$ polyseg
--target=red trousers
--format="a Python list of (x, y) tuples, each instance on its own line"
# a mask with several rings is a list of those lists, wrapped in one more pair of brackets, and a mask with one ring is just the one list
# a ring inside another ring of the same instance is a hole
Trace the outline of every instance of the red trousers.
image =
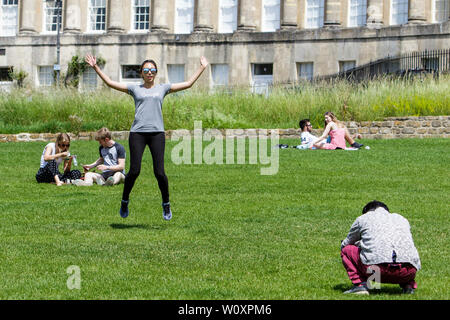
[(366, 265), (362, 263), (360, 256), (360, 248), (353, 245), (348, 245), (341, 250), (341, 256), (343, 264), (348, 274), (349, 278), (354, 285), (357, 285), (368, 280), (373, 280), (377, 282), (398, 284), (403, 288), (409, 287), (416, 289), (418, 284), (414, 281), (417, 270), (410, 264), (388, 264)]

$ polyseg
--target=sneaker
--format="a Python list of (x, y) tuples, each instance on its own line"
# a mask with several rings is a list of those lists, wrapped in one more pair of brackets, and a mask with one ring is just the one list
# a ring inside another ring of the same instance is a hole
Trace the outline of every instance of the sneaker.
[(121, 200), (121, 205), (120, 210), (119, 212), (121, 217), (124, 218), (128, 217), (129, 213), (128, 205), (129, 201)]
[(113, 186), (114, 184), (114, 178), (111, 176), (110, 178), (109, 176), (104, 185), (107, 186)]
[(163, 210), (163, 218), (168, 221), (172, 219), (172, 212), (170, 206), (170, 202), (166, 203), (164, 203), (162, 204)]
[(351, 289), (344, 292), (344, 294), (350, 294), (365, 295), (369, 295), (369, 292), (367, 287), (365, 283), (361, 283), (360, 285), (356, 285)]
[(414, 294), (415, 291), (414, 288), (410, 287), (406, 287), (404, 288), (403, 289), (403, 294)]
[(355, 142), (350, 146), (354, 148), (358, 148), (358, 149), (362, 147), (363, 145), (364, 147), (364, 145), (357, 142)]
[(101, 177), (97, 177), (96, 180), (97, 185), (100, 185), (101, 186), (105, 184), (105, 182), (103, 178)]

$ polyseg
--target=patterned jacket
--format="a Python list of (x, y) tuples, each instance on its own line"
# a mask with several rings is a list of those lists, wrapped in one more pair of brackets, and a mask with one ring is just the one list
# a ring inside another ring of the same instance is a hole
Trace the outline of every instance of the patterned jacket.
[(346, 239), (342, 242), (341, 247), (349, 245), (358, 245), (360, 248), (360, 257), (364, 265), (371, 265), (385, 263), (411, 263), (418, 271), (421, 267), (419, 255), (417, 250), (414, 244), (408, 220), (398, 214), (389, 212), (379, 206), (376, 210), (370, 211), (358, 217), (351, 227)]

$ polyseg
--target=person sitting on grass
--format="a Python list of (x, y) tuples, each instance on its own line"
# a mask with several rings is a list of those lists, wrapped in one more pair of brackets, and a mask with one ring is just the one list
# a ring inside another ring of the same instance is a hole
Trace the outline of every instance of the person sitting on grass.
[[(73, 158), (70, 154), (69, 150), (70, 148), (70, 136), (66, 133), (61, 133), (57, 135), (56, 143), (53, 142), (46, 145), (42, 153), (40, 163), (40, 167), (36, 175), (36, 179), (38, 183), (54, 183), (58, 186), (62, 186), (64, 184), (70, 184), (70, 181), (81, 178), (81, 172), (78, 170), (71, 170), (71, 166)], [(59, 166), (64, 160), (63, 170), (63, 174), (60, 173)]]
[[(346, 149), (346, 141), (347, 139), (352, 147), (358, 149), (363, 146), (363, 145), (356, 142), (351, 138), (347, 128), (342, 122), (337, 119), (335, 115), (331, 112), (326, 112), (324, 116), (325, 118), (325, 129), (322, 135), (313, 143), (313, 147), (320, 149), (334, 150), (337, 149)], [(328, 134), (331, 138), (331, 141), (326, 143), (320, 143), (328, 137)]]
[(366, 204), (362, 211), (362, 215), (358, 217), (352, 225), (346, 239), (341, 242), (341, 258), (350, 280), (355, 287), (343, 293), (348, 294), (369, 294), (367, 280), (373, 280), (380, 283), (390, 283), (399, 284), (405, 294), (412, 294), (417, 287), (415, 280), (416, 273), (421, 267), (420, 259), (412, 237), (408, 220), (396, 213), (390, 213), (387, 205), (379, 201), (375, 200)]
[(125, 161), (126, 155), (125, 148), (120, 144), (112, 140), (111, 133), (107, 128), (102, 128), (96, 132), (95, 138), (99, 143), (99, 158), (94, 163), (83, 166), (84, 170), (88, 171), (94, 168), (98, 168), (103, 173), (90, 172), (86, 172), (84, 181), (82, 180), (77, 180), (72, 183), (78, 186), (92, 186), (94, 181), (99, 185), (103, 185), (110, 186), (118, 184), (125, 181)]
[[(311, 123), (309, 119), (302, 119), (299, 123), (300, 128), (302, 132), (301, 133), (301, 145), (297, 146), (298, 149), (312, 149), (314, 144), (319, 138), (312, 134), (312, 127)], [(345, 139), (351, 146), (355, 148), (359, 148), (364, 145), (357, 143), (354, 139), (362, 137), (358, 133), (353, 139), (349, 133), (347, 129), (345, 132)], [(323, 145), (331, 139), (327, 139), (327, 141), (319, 142)]]
[[(299, 124), (301, 131), (301, 145), (297, 146), (298, 149), (309, 149), (313, 148), (314, 143), (317, 141), (318, 137), (317, 137), (311, 133), (312, 131), (312, 125), (309, 119), (304, 119), (300, 120)], [(326, 142), (324, 141), (321, 143), (323, 144)]]

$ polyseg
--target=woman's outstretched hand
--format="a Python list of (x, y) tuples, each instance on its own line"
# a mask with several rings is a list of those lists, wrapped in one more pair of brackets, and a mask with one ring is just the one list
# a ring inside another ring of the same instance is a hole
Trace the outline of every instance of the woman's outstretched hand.
[(207, 67), (209, 63), (207, 59), (205, 58), (207, 57), (202, 56), (200, 59), (200, 63), (203, 68), (206, 68)]
[(93, 68), (96, 64), (96, 57), (89, 54), (87, 54), (85, 58), (86, 63), (87, 63)]

